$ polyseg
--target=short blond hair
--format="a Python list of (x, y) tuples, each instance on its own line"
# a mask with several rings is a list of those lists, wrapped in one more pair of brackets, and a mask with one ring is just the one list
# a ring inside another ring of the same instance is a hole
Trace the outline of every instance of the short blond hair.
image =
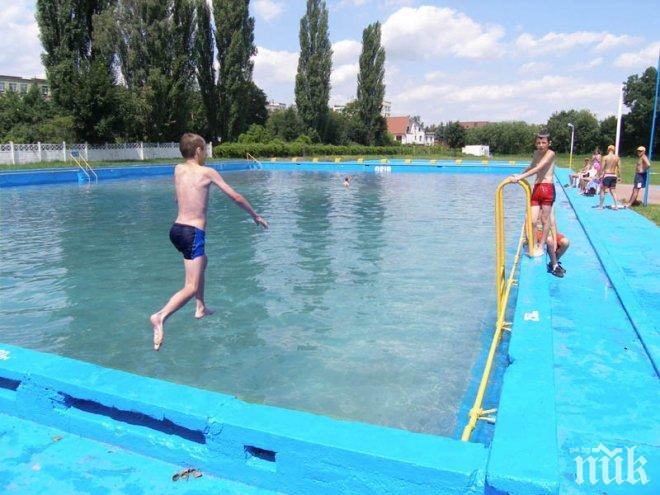
[(194, 158), (197, 148), (205, 149), (206, 145), (205, 141), (202, 137), (197, 134), (191, 133), (184, 133), (181, 138), (179, 147), (181, 153), (183, 157), (187, 159)]

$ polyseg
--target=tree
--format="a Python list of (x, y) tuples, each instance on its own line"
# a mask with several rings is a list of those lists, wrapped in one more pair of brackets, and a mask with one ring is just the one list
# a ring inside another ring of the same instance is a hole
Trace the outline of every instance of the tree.
[(218, 94), (220, 99), (219, 126), (221, 135), (224, 140), (234, 140), (249, 127), (251, 122), (246, 111), (250, 104), (257, 101), (254, 83), (252, 83), (253, 65), (252, 58), (256, 53), (256, 48), (254, 44), (254, 18), (249, 16), (249, 0), (213, 0), (216, 30), (216, 38), (217, 57), (219, 68)]
[(194, 6), (190, 0), (116, 0), (116, 6), (99, 21), (105, 28), (108, 42), (114, 44), (117, 50), (118, 68), (130, 94), (129, 106), (135, 111), (132, 115), (138, 125), (126, 124), (138, 133), (131, 138), (157, 141), (177, 140), (188, 127), (190, 92), (192, 87), (194, 71), (194, 29), (195, 25)]
[(461, 148), (465, 146), (466, 138), (466, 133), (465, 129), (461, 126), (459, 122), (448, 122), (445, 129), (445, 133), (447, 144), (451, 148)]
[(533, 149), (534, 138), (538, 131), (538, 126), (525, 123), (521, 121), (507, 122), (491, 123), (484, 126), (468, 129), (466, 135), (466, 144), (480, 144), (489, 146), (491, 153), (507, 154), (528, 153)]
[[(629, 76), (624, 86), (624, 102), (631, 111), (623, 117), (623, 131), (622, 146), (628, 153), (632, 153), (636, 147), (641, 145), (648, 147), (649, 143), (655, 91), (656, 77), (657, 73), (655, 67), (648, 67), (641, 76), (636, 74)], [(660, 147), (660, 125), (656, 124), (655, 147)]]
[(609, 116), (599, 123), (599, 129), (600, 139), (599, 143), (602, 150), (606, 150), (609, 145), (615, 143), (616, 137), (616, 130), (617, 120), (615, 116)]
[(284, 110), (278, 110), (270, 114), (266, 126), (270, 133), (276, 138), (285, 141), (292, 141), (296, 139), (302, 134), (304, 133), (304, 126), (295, 108), (290, 107)]
[(263, 126), (258, 124), (252, 124), (247, 131), (241, 134), (238, 139), (238, 143), (267, 143), (273, 140), (274, 138), (273, 134), (267, 129)]
[(385, 52), (381, 45), (381, 23), (377, 22), (366, 27), (363, 32), (362, 45), (362, 50), (359, 61), (359, 68), (357, 92), (357, 102), (359, 119), (365, 130), (364, 145), (372, 145), (378, 141), (382, 141), (382, 131), (383, 127), (381, 121), (385, 119), (381, 115), (382, 105), (385, 93), (384, 77), (385, 71), (384, 67), (385, 57)]
[(204, 110), (206, 123), (204, 131), (204, 135), (208, 141), (216, 141), (219, 135), (218, 122), (218, 115), (219, 99), (217, 91), (217, 77), (214, 65), (214, 51), (215, 39), (211, 16), (211, 10), (206, 0), (196, 0), (195, 6), (196, 10), (196, 29), (195, 44), (196, 72), (200, 95)]
[(600, 133), (599, 124), (594, 114), (586, 110), (572, 110), (556, 112), (552, 114), (547, 123), (547, 129), (550, 134), (553, 149), (558, 152), (566, 153), (570, 151), (571, 130), (567, 123), (572, 123), (574, 126), (574, 153), (589, 153), (595, 149), (599, 144), (600, 140)]
[(328, 11), (324, 0), (307, 0), (306, 14), (301, 18), (299, 35), (300, 43), (300, 53), (298, 64), (295, 87), (295, 98), (299, 114), (304, 124), (308, 129), (308, 134), (312, 134), (312, 130), (319, 136), (325, 136), (326, 127), (329, 110), (328, 106), (330, 90), (330, 77), (332, 65), (332, 51), (328, 31)]
[(41, 42), (44, 49), (42, 58), (53, 97), (56, 103), (72, 115), (76, 134), (79, 139), (93, 141), (103, 141), (112, 137), (115, 125), (115, 109), (117, 105), (114, 76), (112, 69), (113, 53), (95, 44), (95, 18), (107, 10), (114, 0), (37, 0), (36, 18), (39, 25)]

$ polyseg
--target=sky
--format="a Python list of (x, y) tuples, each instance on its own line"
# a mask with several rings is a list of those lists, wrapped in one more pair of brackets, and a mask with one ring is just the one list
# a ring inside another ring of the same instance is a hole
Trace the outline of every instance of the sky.
[[(362, 29), (378, 20), (382, 25), (382, 42), (386, 52), (386, 99), (391, 102), (393, 115), (420, 115), (425, 124), (459, 120), (522, 120), (532, 123), (543, 123), (555, 111), (587, 108), (600, 119), (616, 114), (621, 84), (632, 74), (641, 74), (647, 67), (656, 65), (660, 48), (660, 4), (655, 0), (623, 1), (559, 0), (538, 2), (473, 0), (451, 1), (413, 0), (327, 0), (333, 56), (331, 104), (343, 104), (355, 98)], [(250, 8), (255, 20), (255, 42), (259, 51), (255, 57), (254, 79), (272, 101), (294, 103), (294, 85), (299, 47), (298, 35), (300, 19), (305, 11), (305, 0), (251, 0)], [(38, 29), (34, 16), (36, 0), (0, 0), (0, 74), (31, 77), (44, 75)]]

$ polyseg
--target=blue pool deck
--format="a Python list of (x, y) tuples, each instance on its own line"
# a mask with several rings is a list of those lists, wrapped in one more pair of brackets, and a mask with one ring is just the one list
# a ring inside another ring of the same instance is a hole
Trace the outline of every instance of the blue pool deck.
[[(564, 189), (568, 171), (557, 170), (557, 225), (572, 243), (563, 261), (568, 274), (561, 280), (546, 273), (544, 258), (522, 259), (510, 341), (493, 439), (489, 446), (345, 421), (266, 406), (248, 404), (228, 396), (133, 375), (77, 361), (0, 344), (0, 493), (154, 493), (449, 494), (660, 494), (659, 334), (660, 306), (660, 229), (633, 211), (596, 210), (597, 198), (580, 197), (574, 189)], [(264, 164), (264, 168), (357, 171), (373, 165)], [(171, 474), (190, 465), (203, 471), (204, 477), (172, 483)], [(32, 183), (28, 178), (0, 173), (0, 187)], [(452, 172), (453, 164), (443, 168), (412, 164), (401, 169), (416, 172)], [(509, 174), (516, 167), (475, 167), (471, 172)], [(126, 177), (127, 171), (107, 172), (107, 178)], [(576, 482), (581, 461), (584, 481)], [(171, 173), (171, 167), (161, 167), (160, 174)], [(228, 164), (226, 169), (239, 170), (241, 165)], [(402, 172), (397, 165), (386, 172)], [(591, 465), (595, 481), (589, 479)]]

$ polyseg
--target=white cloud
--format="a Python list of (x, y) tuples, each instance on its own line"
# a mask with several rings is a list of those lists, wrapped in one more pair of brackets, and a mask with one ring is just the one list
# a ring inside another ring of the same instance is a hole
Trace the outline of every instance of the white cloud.
[(446, 78), (447, 77), (447, 73), (443, 71), (436, 70), (425, 74), (424, 78), (426, 82), (431, 82)]
[(44, 77), (45, 70), (41, 63), (42, 48), (39, 38), (39, 31), (34, 15), (34, 0), (16, 0), (10, 5), (4, 5), (0, 10), (0, 24), (2, 31), (0, 38), (0, 73), (24, 77)]
[(476, 22), (464, 14), (449, 8), (442, 8), (431, 6), (422, 6), (418, 8), (405, 7), (392, 14), (382, 25), (382, 40), (389, 57), (411, 59), (426, 59), (452, 56), (460, 58), (494, 58), (503, 55), (503, 46), (499, 43), (504, 34), (504, 29), (497, 25), (487, 26)]
[(262, 87), (267, 88), (273, 84), (290, 84), (295, 82), (298, 60), (298, 53), (285, 51), (278, 51), (272, 50), (262, 47), (258, 47), (257, 55), (254, 58), (254, 77), (257, 83)]
[(604, 58), (602, 57), (597, 57), (597, 58), (587, 63), (583, 64), (576, 68), (580, 68), (589, 69), (594, 68), (600, 66), (604, 62)]
[(339, 4), (340, 7), (349, 6), (361, 6), (367, 3), (370, 0), (342, 0)]
[(536, 74), (540, 73), (547, 72), (552, 68), (551, 64), (547, 62), (529, 62), (522, 65), (517, 71), (521, 74)]
[(253, 6), (254, 4), (254, 10), (256, 14), (268, 22), (272, 21), (279, 17), (284, 11), (284, 3), (280, 1), (272, 0), (255, 0)]
[(336, 42), (332, 44), (333, 56), (333, 64), (340, 65), (356, 62), (361, 52), (362, 46), (358, 41), (347, 39)]
[(621, 54), (614, 62), (615, 67), (628, 68), (636, 68), (643, 69), (649, 66), (654, 66), (657, 64), (658, 56), (660, 49), (660, 41), (649, 44), (648, 46), (637, 52), (629, 52)]
[(341, 85), (349, 82), (355, 86), (356, 84), (359, 68), (358, 64), (345, 64), (339, 66), (334, 69), (331, 74), (331, 84), (333, 87)]
[(542, 54), (552, 53), (557, 54), (566, 52), (575, 49), (590, 47), (595, 51), (600, 52), (606, 51), (618, 47), (633, 44), (639, 41), (639, 38), (626, 35), (616, 36), (606, 32), (580, 31), (571, 33), (557, 33), (551, 32), (541, 37), (537, 38), (528, 33), (523, 33), (516, 40), (515, 45), (520, 51), (525, 53)]

